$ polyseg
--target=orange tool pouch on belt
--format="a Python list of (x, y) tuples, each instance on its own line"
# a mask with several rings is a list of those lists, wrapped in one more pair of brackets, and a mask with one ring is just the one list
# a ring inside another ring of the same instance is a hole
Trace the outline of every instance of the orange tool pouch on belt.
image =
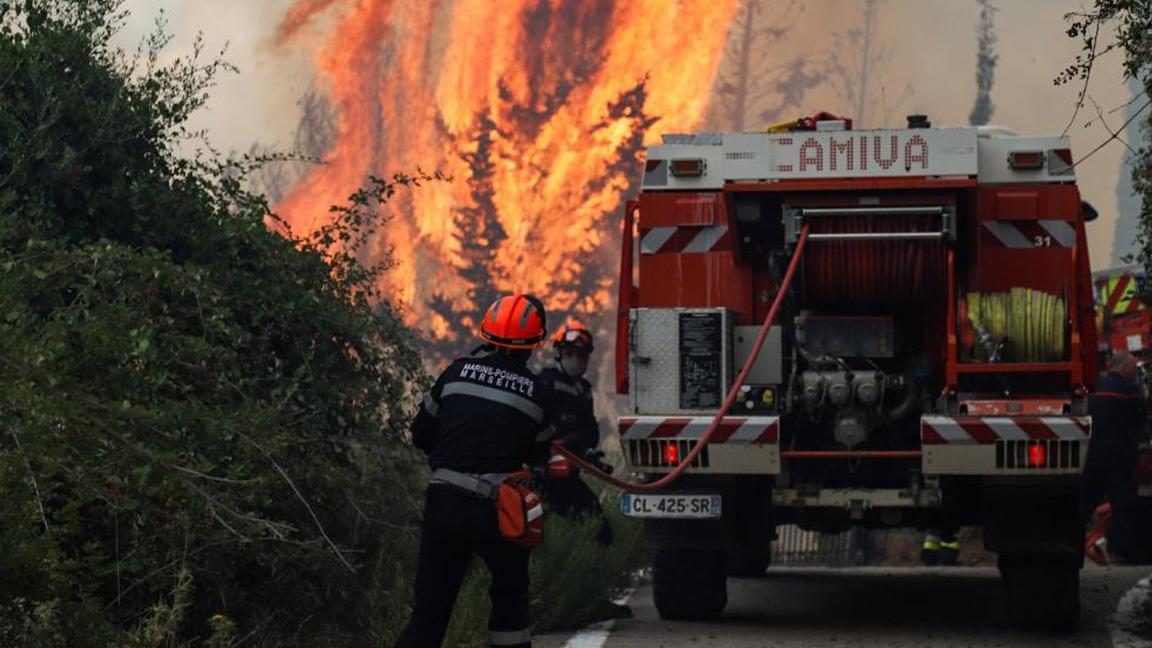
[(502, 537), (527, 548), (533, 548), (543, 540), (544, 512), (540, 499), (531, 489), (531, 473), (527, 471), (520, 471), (511, 474), (498, 485), (495, 503), (498, 516), (499, 529)]

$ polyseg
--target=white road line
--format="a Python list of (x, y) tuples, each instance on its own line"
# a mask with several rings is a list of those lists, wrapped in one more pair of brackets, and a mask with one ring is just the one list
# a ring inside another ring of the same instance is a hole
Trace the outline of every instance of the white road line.
[(571, 638), (564, 644), (563, 648), (602, 648), (615, 625), (615, 621), (611, 620), (604, 622), (596, 623), (582, 630)]
[[(569, 639), (561, 648), (602, 648), (609, 637), (616, 624), (616, 619), (595, 623), (585, 628)], [(633, 586), (624, 591), (620, 596), (612, 601), (615, 605), (626, 605), (633, 595), (636, 588)], [(639, 570), (634, 577), (634, 583), (644, 579), (644, 570)]]
[(1145, 577), (1123, 595), (1118, 603), (1116, 611), (1111, 620), (1110, 632), (1113, 648), (1148, 648), (1152, 643), (1149, 639), (1134, 634), (1130, 629), (1145, 627), (1148, 621), (1146, 617), (1148, 606), (1152, 605), (1152, 585), (1150, 581), (1151, 577)]

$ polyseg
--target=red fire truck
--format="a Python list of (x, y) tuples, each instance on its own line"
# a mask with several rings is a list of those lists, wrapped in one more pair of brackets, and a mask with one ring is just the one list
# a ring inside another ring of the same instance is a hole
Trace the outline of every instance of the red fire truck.
[[(1079, 478), (1091, 429), (1085, 403), (1098, 371), (1093, 296), (1084, 223), (1094, 213), (1080, 200), (1068, 138), (1022, 136), (1003, 128), (932, 128), (924, 116), (912, 116), (906, 129), (855, 131), (848, 120), (824, 114), (782, 132), (667, 135), (647, 152), (641, 191), (625, 215), (616, 363), (618, 392), (627, 394), (629, 411), (617, 424), (629, 469), (651, 482), (677, 470), (684, 475), (662, 490), (635, 489), (620, 496), (624, 513), (645, 519), (646, 538), (654, 552), (654, 604), (665, 619), (717, 618), (726, 604), (726, 576), (765, 573), (775, 526), (786, 524), (829, 534), (850, 528), (981, 526), (989, 549), (998, 553), (1012, 615), (1026, 627), (1059, 628), (1076, 624), (1084, 529), (1078, 506)], [(764, 336), (757, 335), (773, 305), (780, 310)], [(747, 369), (743, 384), (734, 385), (739, 368)], [(734, 405), (720, 412), (731, 391)]]

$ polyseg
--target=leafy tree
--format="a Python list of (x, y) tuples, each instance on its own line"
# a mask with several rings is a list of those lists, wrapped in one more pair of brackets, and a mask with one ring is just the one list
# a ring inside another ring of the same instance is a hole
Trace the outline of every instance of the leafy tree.
[(388, 640), (403, 620), (423, 468), (400, 432), (426, 379), (409, 333), (375, 286), (389, 262), (369, 267), (357, 261), (357, 251), (381, 223), (382, 206), (400, 189), (428, 178), (375, 178), (335, 211), (334, 223), (307, 238), (296, 237), (271, 213), (264, 197), (246, 192), (244, 178), (260, 160), (220, 161), (208, 155), (187, 159), (177, 149), (191, 136), (183, 126), (227, 64), (197, 55), (160, 65), (166, 34), (161, 27), (131, 56), (109, 44), (125, 18), (117, 0), (0, 0), (0, 499), (0, 645), (41, 646), (182, 645), (195, 640), (222, 647), (243, 636), (247, 645), (368, 645)]
[[(1081, 81), (1082, 85), (1072, 123), (1084, 103), (1093, 68), (1101, 57), (1118, 50), (1123, 56), (1123, 67), (1126, 78), (1137, 81), (1142, 90), (1133, 100), (1135, 108), (1119, 128), (1113, 129), (1109, 138), (1083, 156), (1080, 162), (1120, 137), (1129, 124), (1140, 119), (1147, 143), (1152, 128), (1152, 56), (1152, 0), (1096, 0), (1087, 11), (1067, 13), (1068, 36), (1081, 40), (1082, 52), (1054, 81), (1058, 84)], [(1147, 269), (1152, 269), (1152, 147), (1145, 145), (1134, 152), (1131, 159), (1133, 189), (1142, 198), (1134, 247), (1136, 259)], [(1110, 31), (1114, 38), (1108, 38)]]

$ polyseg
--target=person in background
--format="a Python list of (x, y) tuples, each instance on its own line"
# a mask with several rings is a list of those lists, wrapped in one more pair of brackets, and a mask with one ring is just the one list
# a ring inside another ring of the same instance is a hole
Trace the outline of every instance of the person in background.
[[(579, 322), (571, 321), (558, 329), (552, 340), (555, 363), (541, 371), (540, 379), (551, 388), (554, 425), (557, 431), (555, 439), (576, 454), (583, 455), (594, 463), (599, 463), (604, 453), (597, 450), (600, 440), (600, 431), (595, 417), (592, 385), (585, 378), (594, 346), (592, 333)], [(568, 459), (555, 452), (549, 461), (548, 478), (542, 484), (544, 500), (550, 511), (569, 518), (595, 517), (600, 520), (596, 539), (601, 545), (609, 545), (612, 540), (612, 531), (597, 496), (580, 476), (578, 469), (569, 465)]]
[(1138, 448), (1144, 416), (1141, 391), (1137, 378), (1139, 371), (1137, 359), (1129, 352), (1117, 352), (1106, 362), (1106, 372), (1089, 401), (1089, 413), (1092, 419), (1092, 430), (1082, 482), (1084, 511), (1088, 516), (1105, 500), (1112, 506), (1113, 520), (1107, 535), (1107, 552), (1113, 562), (1124, 562), (1124, 555), (1131, 552), (1130, 542), (1137, 491), (1135, 476), (1138, 460)]

